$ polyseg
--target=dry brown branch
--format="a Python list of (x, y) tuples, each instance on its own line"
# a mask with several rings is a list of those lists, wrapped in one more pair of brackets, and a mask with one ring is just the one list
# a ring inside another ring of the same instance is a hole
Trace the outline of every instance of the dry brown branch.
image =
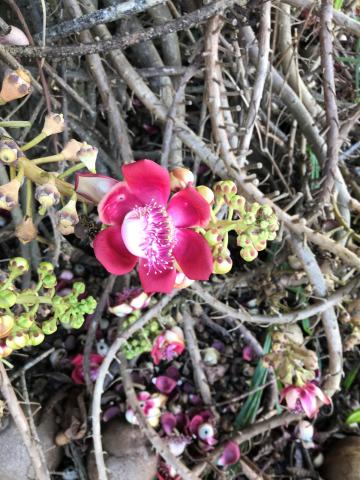
[(321, 61), (323, 73), (323, 83), (325, 107), (327, 126), (327, 156), (324, 168), (324, 180), (321, 193), (321, 201), (325, 204), (329, 202), (329, 199), (334, 187), (338, 160), (339, 123), (337, 105), (334, 65), (333, 58), (333, 41), (332, 37), (333, 5), (332, 0), (322, 0), (320, 12), (320, 22), (321, 26), (320, 33), (320, 41)]
[(219, 312), (244, 322), (262, 325), (267, 325), (293, 323), (300, 320), (322, 313), (331, 307), (340, 303), (346, 295), (359, 285), (360, 278), (357, 277), (344, 287), (340, 288), (333, 294), (322, 301), (309, 306), (301, 310), (288, 313), (279, 314), (278, 316), (256, 315), (248, 313), (244, 308), (237, 310), (229, 306), (218, 300), (197, 283), (194, 283), (190, 288), (206, 302)]
[(0, 390), (7, 404), (7, 406), (25, 445), (34, 469), (37, 480), (50, 480), (50, 476), (47, 467), (42, 458), (39, 447), (32, 437), (29, 425), (23, 411), (20, 406), (12, 386), (9, 379), (5, 368), (3, 362), (0, 362)]
[(208, 382), (207, 378), (203, 369), (203, 363), (196, 336), (195, 331), (193, 325), (193, 320), (188, 309), (184, 309), (183, 314), (183, 320), (184, 332), (189, 354), (192, 362), (195, 384), (199, 391), (203, 401), (205, 405), (209, 406), (212, 404), (212, 400), (211, 391)]
[[(338, 323), (334, 308), (334, 306), (330, 306), (322, 312), (322, 322), (325, 332), (329, 355), (329, 373), (324, 382), (323, 388), (330, 397), (339, 390), (343, 371), (342, 350), (342, 342)], [(327, 293), (327, 286), (322, 272), (311, 249), (297, 238), (292, 236), (290, 241), (293, 249), (296, 254), (301, 261), (316, 294), (320, 297), (325, 297)]]

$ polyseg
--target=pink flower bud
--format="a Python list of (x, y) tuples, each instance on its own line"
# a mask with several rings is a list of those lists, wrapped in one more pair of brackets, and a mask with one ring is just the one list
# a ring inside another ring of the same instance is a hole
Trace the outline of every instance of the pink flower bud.
[(170, 172), (170, 183), (171, 191), (176, 192), (190, 186), (194, 183), (194, 177), (193, 173), (189, 170), (182, 167), (177, 167)]

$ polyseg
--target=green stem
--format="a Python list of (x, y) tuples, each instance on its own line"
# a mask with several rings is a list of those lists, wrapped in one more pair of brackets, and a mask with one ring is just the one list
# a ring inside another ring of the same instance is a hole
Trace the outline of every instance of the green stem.
[(52, 299), (46, 296), (39, 296), (35, 294), (29, 293), (22, 293), (17, 296), (17, 300), (16, 300), (18, 304), (35, 304), (39, 303), (48, 304), (52, 304)]
[(3, 120), (5, 121), (0, 121), (0, 127), (7, 128), (23, 128), (30, 127), (32, 126), (31, 122), (27, 121), (17, 121)]
[(71, 167), (58, 176), (59, 179), (63, 179), (71, 175), (77, 171), (82, 169), (87, 167), (85, 166), (82, 162), (78, 164)]
[(25, 216), (28, 217), (32, 218), (33, 196), (33, 191), (32, 184), (31, 180), (27, 178), (26, 181), (26, 199), (25, 212)]
[(24, 152), (32, 148), (38, 144), (42, 141), (47, 137), (47, 134), (42, 132), (39, 134), (33, 139), (22, 147), (21, 150)]
[(66, 160), (65, 159), (62, 153), (60, 153), (58, 154), (45, 157), (38, 158), (31, 160), (33, 163), (37, 165), (49, 163), (53, 163), (58, 162)]

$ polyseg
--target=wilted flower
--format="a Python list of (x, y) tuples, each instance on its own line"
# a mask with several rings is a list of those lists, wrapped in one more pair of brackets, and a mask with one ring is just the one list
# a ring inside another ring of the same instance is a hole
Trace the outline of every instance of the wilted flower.
[(136, 311), (142, 310), (148, 306), (152, 297), (147, 294), (140, 288), (129, 288), (117, 295), (115, 303), (112, 307), (108, 307), (110, 312), (118, 317), (123, 317), (128, 315)]
[(230, 441), (225, 445), (224, 450), (222, 454), (218, 459), (217, 461), (217, 465), (221, 467), (225, 467), (236, 464), (239, 461), (240, 457), (240, 449), (237, 443)]
[(172, 192), (176, 192), (185, 188), (189, 186), (192, 186), (195, 180), (193, 173), (189, 170), (185, 168), (181, 167), (175, 167), (170, 173), (170, 187)]
[(216, 348), (212, 347), (207, 347), (203, 352), (203, 360), (206, 365), (210, 366), (214, 366), (218, 364), (220, 357), (220, 353)]
[(46, 114), (44, 125), (42, 131), (44, 135), (48, 136), (63, 132), (65, 127), (65, 122), (63, 116), (63, 114), (51, 113), (47, 115)]
[(18, 201), (19, 191), (21, 185), (18, 179), (15, 178), (7, 184), (0, 186), (0, 209), (11, 211), (15, 207), (18, 205)]
[(213, 416), (210, 411), (203, 411), (193, 416), (191, 419), (188, 427), (190, 432), (198, 441), (201, 447), (205, 450), (209, 450), (217, 443), (217, 439), (215, 437), (215, 430), (212, 422)]
[(244, 361), (251, 362), (254, 358), (254, 353), (255, 353), (253, 349), (250, 345), (248, 345), (244, 347), (242, 351), (242, 357)]
[(207, 225), (210, 218), (210, 207), (200, 194), (192, 187), (188, 187), (175, 194), (167, 205), (170, 189), (169, 172), (151, 160), (142, 160), (121, 167), (126, 182), (119, 182), (107, 193), (98, 206), (100, 219), (104, 224), (111, 225), (97, 235), (94, 241), (94, 248), (96, 257), (110, 273), (121, 275), (127, 273), (139, 262), (139, 274), (141, 283), (145, 292), (170, 292), (174, 286), (176, 275), (175, 260), (188, 279), (207, 280), (212, 272), (212, 259), (210, 249), (204, 238), (192, 228)]
[(57, 188), (55, 183), (55, 179), (51, 177), (46, 183), (37, 186), (35, 192), (35, 197), (44, 209), (46, 209), (59, 203), (60, 199), (60, 194)]
[[(78, 354), (71, 360), (71, 364), (75, 367), (72, 372), (71, 375), (72, 380), (77, 384), (85, 384), (84, 371), (84, 354)], [(93, 382), (97, 379), (100, 366), (102, 362), (104, 357), (98, 354), (90, 353), (90, 377)]]
[(32, 217), (25, 217), (21, 223), (16, 227), (15, 232), (16, 237), (18, 238), (21, 243), (26, 244), (30, 242), (35, 239), (36, 239), (38, 233), (33, 221)]
[(4, 77), (0, 94), (0, 104), (4, 104), (13, 100), (15, 100), (23, 97), (30, 93), (31, 89), (31, 79), (27, 71), (20, 68), (16, 70), (7, 70)]
[(75, 198), (71, 198), (67, 204), (60, 210), (57, 213), (58, 224), (60, 232), (64, 235), (72, 234), (74, 231), (74, 227), (79, 221), (79, 219), (76, 208), (76, 195)]
[(81, 147), (79, 151), (77, 153), (77, 157), (86, 167), (90, 172), (95, 173), (96, 171), (96, 161), (98, 152), (97, 148), (87, 144), (88, 143), (84, 142)]
[(156, 366), (163, 360), (169, 361), (180, 355), (184, 351), (185, 347), (184, 336), (182, 331), (180, 327), (175, 326), (159, 335), (155, 340), (151, 352), (151, 356)]
[[(149, 424), (153, 427), (157, 427), (160, 423), (161, 409), (166, 403), (167, 397), (163, 395), (159, 394), (151, 394), (146, 391), (144, 391), (137, 394), (137, 398), (140, 407)], [(138, 425), (138, 421), (134, 412), (131, 408), (128, 408), (125, 415), (127, 421), (134, 425)]]
[(310, 419), (316, 416), (319, 410), (322, 405), (329, 405), (331, 402), (330, 398), (317, 386), (312, 382), (310, 382), (301, 387), (291, 385), (284, 388), (280, 395), (280, 402), (286, 401), (286, 403), (289, 409), (295, 412), (304, 412)]

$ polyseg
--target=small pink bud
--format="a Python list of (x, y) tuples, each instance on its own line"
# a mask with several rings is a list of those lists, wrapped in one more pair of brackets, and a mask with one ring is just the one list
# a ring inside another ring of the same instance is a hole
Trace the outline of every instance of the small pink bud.
[(170, 181), (171, 191), (176, 192), (185, 188), (193, 184), (194, 182), (194, 177), (193, 173), (189, 170), (182, 167), (177, 167), (170, 172)]

